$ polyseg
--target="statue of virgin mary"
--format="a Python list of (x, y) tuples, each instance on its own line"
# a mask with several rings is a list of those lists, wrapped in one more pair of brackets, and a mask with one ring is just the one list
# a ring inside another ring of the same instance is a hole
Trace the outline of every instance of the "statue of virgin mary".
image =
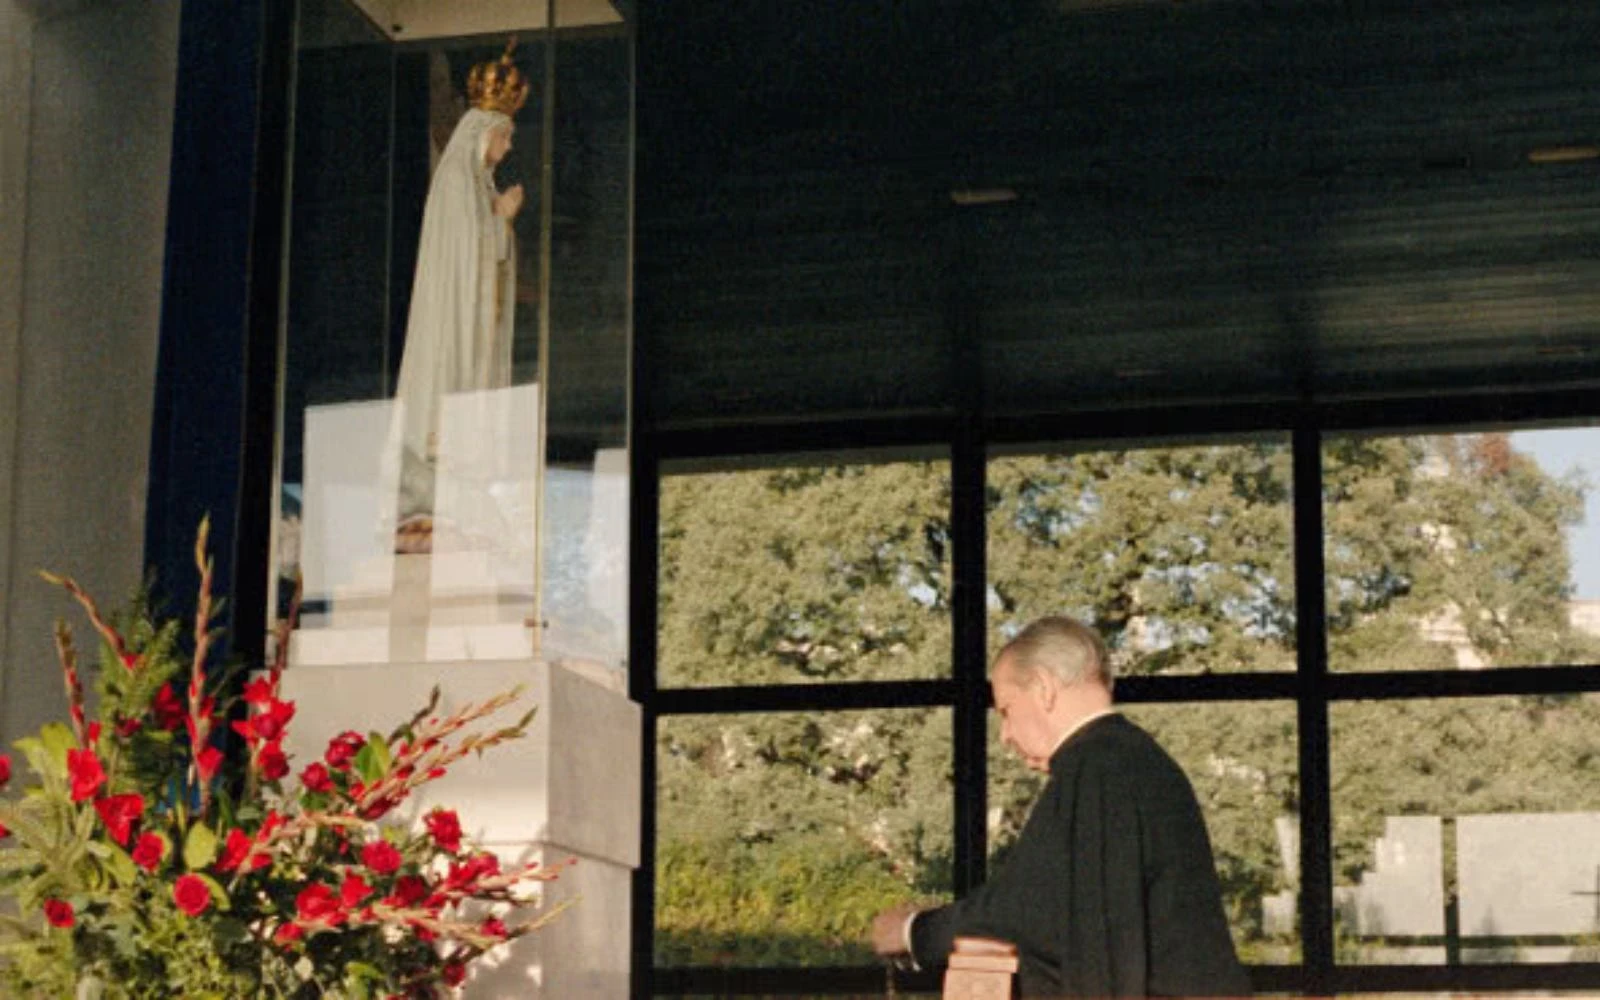
[(510, 59), (510, 48), (499, 60), (474, 67), (468, 80), (470, 106), (455, 128), (436, 166), (425, 205), (394, 411), (381, 466), (380, 496), (385, 506), (396, 497), (396, 507), (381, 522), (405, 531), (408, 523), (425, 523), (431, 532), (442, 398), (447, 394), (504, 388), (511, 382), (516, 270), (512, 221), (523, 203), (521, 184), (498, 191), (493, 171), (512, 146), (513, 116), (527, 97), (528, 85)]

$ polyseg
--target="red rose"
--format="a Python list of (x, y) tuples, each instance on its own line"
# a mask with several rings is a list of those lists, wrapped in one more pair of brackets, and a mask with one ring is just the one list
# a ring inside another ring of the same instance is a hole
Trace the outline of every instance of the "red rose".
[(449, 962), (444, 965), (441, 976), (446, 985), (453, 987), (459, 986), (466, 979), (466, 970), (464, 964), (457, 962)]
[[(253, 839), (241, 829), (233, 828), (226, 836), (221, 856), (216, 863), (216, 869), (220, 872), (229, 872), (235, 870), (242, 864), (254, 845)], [(254, 871), (270, 863), (270, 857), (263, 853), (251, 857), (248, 871)]]
[(482, 923), (480, 930), (486, 936), (504, 940), (508, 933), (507, 929), (503, 922), (497, 918), (489, 918)]
[(330, 887), (320, 883), (314, 883), (299, 893), (296, 899), (296, 909), (299, 920), (306, 923), (337, 923), (342, 917), (339, 901)]
[(60, 928), (71, 928), (75, 922), (75, 915), (73, 907), (70, 903), (57, 899), (47, 899), (42, 906), (47, 920), (52, 926)]
[(329, 767), (335, 770), (346, 770), (355, 755), (365, 744), (365, 738), (352, 731), (348, 731), (331, 739), (324, 756)]
[(443, 809), (436, 809), (427, 815), (425, 822), (428, 831), (435, 843), (440, 849), (452, 854), (459, 851), (462, 833), (457, 815), (454, 811)]
[(390, 875), (397, 871), (402, 862), (402, 856), (398, 849), (388, 842), (379, 840), (364, 845), (361, 854), (362, 863), (369, 869), (379, 875)]
[(258, 765), (263, 777), (270, 781), (278, 781), (289, 773), (290, 768), (280, 742), (268, 742), (261, 750), (258, 760)]
[(171, 683), (166, 683), (159, 689), (152, 703), (152, 710), (157, 724), (162, 730), (175, 731), (184, 724), (187, 709), (174, 692)]
[(132, 793), (101, 798), (95, 801), (95, 807), (112, 838), (121, 846), (127, 846), (133, 824), (142, 816), (145, 804), (141, 796)]
[(91, 798), (106, 781), (106, 776), (100, 761), (92, 749), (69, 749), (66, 754), (71, 786), (71, 798), (74, 803)]
[(12, 776), (12, 765), (8, 754), (0, 754), (0, 788), (9, 783)]
[(363, 900), (372, 894), (373, 890), (364, 880), (360, 874), (351, 874), (346, 876), (340, 888), (340, 901), (343, 907), (347, 909), (356, 907)]
[(303, 929), (296, 923), (284, 923), (279, 926), (274, 934), (274, 941), (281, 945), (291, 943), (300, 939), (303, 935)]
[(164, 858), (165, 852), (165, 843), (161, 837), (153, 833), (144, 833), (137, 840), (132, 855), (132, 860), (139, 866), (148, 872), (154, 872), (160, 865)]
[(208, 908), (211, 902), (211, 892), (203, 880), (194, 874), (186, 874), (178, 878), (173, 888), (173, 898), (178, 908), (191, 917), (197, 916)]
[(334, 786), (327, 768), (321, 761), (310, 764), (302, 771), (300, 777), (302, 785), (309, 791), (319, 793), (326, 793), (334, 791)]
[(421, 877), (414, 875), (402, 875), (396, 882), (393, 894), (386, 900), (390, 905), (402, 908), (410, 907), (427, 896), (428, 888), (426, 883)]

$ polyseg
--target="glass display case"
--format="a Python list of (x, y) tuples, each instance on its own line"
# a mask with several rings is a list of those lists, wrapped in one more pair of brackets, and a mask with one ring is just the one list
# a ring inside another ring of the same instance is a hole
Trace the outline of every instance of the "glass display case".
[(283, 619), (300, 596), (291, 660), (317, 665), (539, 659), (575, 665), (621, 684), (626, 646), (633, 38), (624, 7), (603, 0), (302, 0), (298, 7), (275, 486), (273, 620)]

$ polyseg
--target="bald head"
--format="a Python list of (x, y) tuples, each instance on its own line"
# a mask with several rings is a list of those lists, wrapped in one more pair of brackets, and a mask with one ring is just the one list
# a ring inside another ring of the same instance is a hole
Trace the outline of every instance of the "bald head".
[(1093, 629), (1068, 616), (1048, 616), (1036, 620), (1027, 626), (1001, 650), (995, 661), (994, 674), (1006, 669), (1012, 673), (1014, 682), (1025, 683), (1038, 673), (1047, 674), (1065, 686), (1087, 683), (1096, 684), (1110, 692), (1115, 681), (1103, 641)]

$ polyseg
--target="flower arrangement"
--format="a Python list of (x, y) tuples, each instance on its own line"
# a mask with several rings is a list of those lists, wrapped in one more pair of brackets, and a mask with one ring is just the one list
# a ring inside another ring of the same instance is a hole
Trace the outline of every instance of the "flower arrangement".
[[(45, 575), (79, 602), (102, 641), (95, 717), (91, 720), (71, 630), (62, 621), (55, 630), (70, 719), (15, 742), (39, 783), (0, 801), (0, 894), (15, 901), (15, 913), (0, 917), (0, 983), (9, 997), (141, 998), (434, 998), (461, 984), (473, 958), (537, 928), (556, 914), (525, 908), (560, 866), (502, 865), (496, 855), (468, 846), (456, 812), (436, 807), (416, 829), (383, 821), (414, 792), (463, 758), (524, 735), (534, 713), (492, 730), (482, 723), (518, 699), (515, 690), (441, 716), (437, 688), (428, 704), (387, 734), (344, 732), (294, 778), (282, 743), (296, 707), (278, 696), (292, 614), (278, 632), (274, 663), (237, 695), (230, 673), (207, 664), (215, 636), (206, 525), (195, 546), (201, 580), (191, 656), (178, 654), (180, 624), (136, 612), (110, 621), (73, 579)], [(12, 778), (11, 757), (0, 755), (0, 787)]]

